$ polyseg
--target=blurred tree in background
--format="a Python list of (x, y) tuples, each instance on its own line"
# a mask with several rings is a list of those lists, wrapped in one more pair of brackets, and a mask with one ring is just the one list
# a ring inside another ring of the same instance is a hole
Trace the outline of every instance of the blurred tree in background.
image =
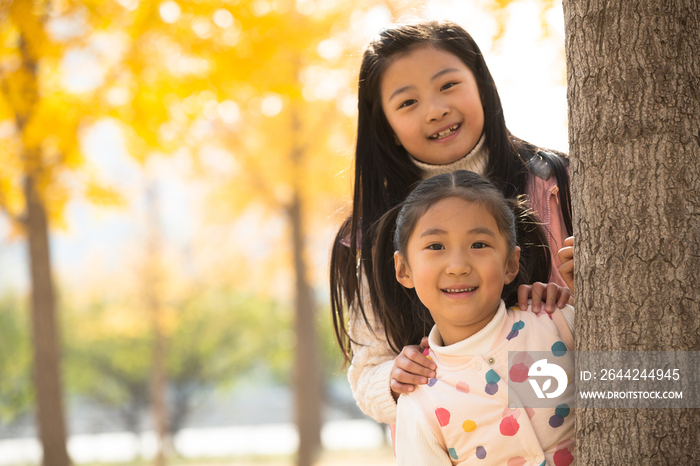
[[(296, 363), (295, 375), (297, 422), (300, 438), (298, 465), (311, 465), (320, 447), (322, 372), (316, 344), (315, 319), (316, 307), (307, 258), (308, 231), (316, 223), (338, 207), (343, 191), (336, 175), (349, 165), (340, 148), (347, 147), (351, 125), (340, 107), (351, 90), (351, 73), (335, 69), (344, 45), (332, 42), (334, 29), (342, 30), (352, 8), (344, 2), (240, 2), (222, 8), (220, 1), (185, 4), (168, 1), (139, 8), (126, 30), (134, 39), (125, 57), (120, 86), (137, 90), (124, 105), (116, 106), (113, 113), (126, 126), (139, 153), (168, 152), (187, 146), (198, 164), (211, 158), (211, 151), (230, 158), (231, 171), (220, 175), (210, 198), (216, 213), (227, 218), (238, 218), (251, 206), (285, 218), (287, 233), (286, 245), (271, 254), (276, 268), (291, 269), (294, 278), (292, 295), (295, 303)], [(264, 290), (279, 286), (268, 278), (260, 282)], [(322, 54), (337, 61), (328, 65)], [(161, 102), (159, 112), (152, 109)]]
[(33, 372), (39, 432), (43, 448), (43, 464), (62, 466), (70, 464), (67, 451), (60, 368), (61, 354), (48, 237), (49, 223), (60, 223), (65, 205), (70, 197), (64, 173), (80, 168), (81, 160), (78, 150), (78, 126), (89, 111), (80, 100), (73, 99), (62, 86), (59, 69), (64, 49), (50, 34), (47, 25), (52, 14), (59, 14), (54, 4), (47, 2), (16, 1), (2, 3), (0, 14), (0, 63), (2, 70), (0, 78), (0, 116), (3, 120), (3, 157), (5, 162), (0, 187), (0, 205), (16, 228), (27, 240), (31, 282), (31, 321), (33, 349)]
[[(169, 388), (168, 392), (169, 432), (172, 436), (182, 428), (184, 420), (196, 405), (202, 393), (209, 394), (213, 388), (233, 383), (257, 365), (263, 365), (278, 373), (278, 377), (285, 378), (284, 369), (289, 363), (287, 352), (278, 335), (291, 327), (287, 314), (279, 303), (228, 288), (189, 288), (176, 301), (168, 303), (166, 324), (169, 341), (165, 364)], [(120, 409), (127, 430), (139, 435), (143, 429), (142, 416), (148, 406), (153, 334), (148, 319), (144, 319), (143, 305), (126, 294), (109, 299), (97, 295), (78, 307), (64, 309), (67, 368), (66, 379), (72, 390), (105, 405)]]

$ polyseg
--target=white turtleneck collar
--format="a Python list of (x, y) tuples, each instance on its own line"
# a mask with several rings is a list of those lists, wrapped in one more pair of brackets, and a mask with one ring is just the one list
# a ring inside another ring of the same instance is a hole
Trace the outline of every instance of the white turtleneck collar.
[(487, 146), (485, 142), (485, 133), (482, 133), (481, 137), (472, 150), (463, 157), (453, 162), (442, 165), (436, 165), (424, 163), (409, 155), (412, 161), (422, 172), (422, 178), (426, 179), (440, 174), (447, 173), (457, 170), (469, 170), (483, 176), (485, 175), (489, 155)]
[(505, 301), (501, 300), (499, 307), (493, 318), (486, 326), (470, 337), (466, 339), (451, 345), (445, 346), (441, 336), (436, 326), (434, 326), (429, 335), (429, 344), (431, 349), (439, 355), (464, 357), (485, 354), (491, 349), (496, 338), (499, 330), (506, 315)]

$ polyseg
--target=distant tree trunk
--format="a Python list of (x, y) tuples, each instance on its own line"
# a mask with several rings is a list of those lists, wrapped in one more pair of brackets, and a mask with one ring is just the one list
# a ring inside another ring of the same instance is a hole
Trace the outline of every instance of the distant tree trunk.
[[(577, 312), (576, 329), (578, 351), (700, 350), (700, 96), (700, 3), (696, 0), (632, 0), (617, 2), (602, 0), (564, 0), (567, 63), (571, 170), (573, 197), (576, 272), (575, 283)], [(578, 409), (576, 424), (576, 463), (584, 465), (700, 464), (700, 411), (687, 409)]]
[[(294, 380), (295, 394), (296, 421), (299, 437), (299, 446), (297, 458), (297, 466), (311, 466), (316, 460), (321, 448), (321, 416), (323, 399), (322, 392), (322, 374), (316, 341), (315, 316), (315, 304), (312, 289), (308, 281), (306, 264), (304, 256), (305, 246), (305, 236), (303, 224), (303, 203), (300, 197), (299, 176), (295, 179), (296, 185), (291, 203), (286, 211), (291, 225), (295, 281), (295, 328), (296, 336), (295, 375)], [(299, 169), (304, 150), (300, 147), (293, 147), (292, 158), (295, 169)], [(301, 130), (297, 114), (292, 110), (292, 122), (296, 135)]]
[[(63, 405), (60, 364), (60, 348), (51, 265), (47, 215), (44, 203), (38, 192), (36, 177), (41, 164), (41, 148), (25, 147), (23, 156), (25, 165), (24, 194), (26, 205), (26, 228), (31, 276), (32, 322), (34, 354), (34, 374), (39, 430), (43, 451), (43, 466), (66, 466), (70, 464), (66, 443), (66, 431)], [(19, 91), (5, 91), (15, 95), (7, 96), (15, 105), (15, 120), (19, 134), (23, 134), (39, 99), (37, 53), (29, 47), (25, 33), (20, 33), (19, 39), (21, 58), (20, 64), (23, 76), (22, 85)], [(18, 3), (17, 8), (26, 6)]]
[(170, 448), (169, 428), (166, 398), (167, 383), (165, 366), (166, 348), (166, 340), (163, 327), (162, 304), (161, 292), (162, 284), (160, 245), (162, 240), (159, 227), (158, 203), (155, 182), (150, 182), (146, 192), (148, 211), (149, 232), (148, 245), (147, 269), (145, 284), (146, 299), (151, 317), (153, 340), (152, 357), (151, 406), (157, 445), (154, 462), (155, 466), (165, 466)]
[(315, 319), (315, 304), (311, 288), (308, 282), (306, 266), (303, 256), (304, 244), (301, 217), (301, 204), (296, 194), (289, 213), (292, 224), (296, 290), (295, 306), (296, 310), (295, 330), (297, 339), (295, 359), (295, 385), (296, 419), (299, 436), (299, 446), (297, 462), (297, 466), (308, 466), (314, 464), (320, 449), (321, 411), (322, 404), (320, 359), (316, 342)]
[(26, 201), (26, 220), (31, 278), (32, 321), (34, 354), (34, 375), (37, 406), (39, 434), (43, 449), (42, 465), (47, 466), (69, 466), (70, 461), (67, 451), (60, 367), (60, 350), (55, 301), (51, 272), (47, 217), (43, 203), (36, 191), (34, 178), (28, 173), (24, 181), (24, 193)]

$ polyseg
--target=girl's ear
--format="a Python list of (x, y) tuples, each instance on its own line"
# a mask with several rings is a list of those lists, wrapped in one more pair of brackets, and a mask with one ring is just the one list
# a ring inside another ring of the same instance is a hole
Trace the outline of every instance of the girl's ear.
[(506, 263), (505, 272), (505, 285), (509, 284), (517, 277), (519, 270), (519, 263), (521, 248), (517, 246), (511, 253)]
[(414, 284), (410, 275), (410, 270), (406, 261), (404, 257), (397, 250), (394, 254), (394, 259), (396, 274), (396, 278), (398, 282), (407, 288), (414, 288)]

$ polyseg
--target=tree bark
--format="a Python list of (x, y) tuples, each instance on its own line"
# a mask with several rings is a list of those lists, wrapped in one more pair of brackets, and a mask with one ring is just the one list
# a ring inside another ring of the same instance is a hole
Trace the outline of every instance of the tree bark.
[[(568, 85), (569, 131), (575, 246), (576, 335), (578, 351), (700, 351), (700, 173), (698, 161), (700, 146), (700, 4), (697, 0), (631, 0), (620, 2), (597, 0), (564, 0)], [(576, 456), (578, 464), (698, 464), (700, 460), (700, 410), (687, 409), (578, 409), (576, 424)]]
[(67, 451), (60, 367), (59, 333), (57, 324), (55, 300), (51, 271), (47, 218), (43, 203), (36, 191), (34, 178), (28, 174), (24, 181), (24, 193), (26, 201), (26, 220), (31, 278), (32, 327), (33, 333), (35, 388), (39, 434), (43, 449), (42, 465), (47, 466), (67, 466), (71, 464)]

